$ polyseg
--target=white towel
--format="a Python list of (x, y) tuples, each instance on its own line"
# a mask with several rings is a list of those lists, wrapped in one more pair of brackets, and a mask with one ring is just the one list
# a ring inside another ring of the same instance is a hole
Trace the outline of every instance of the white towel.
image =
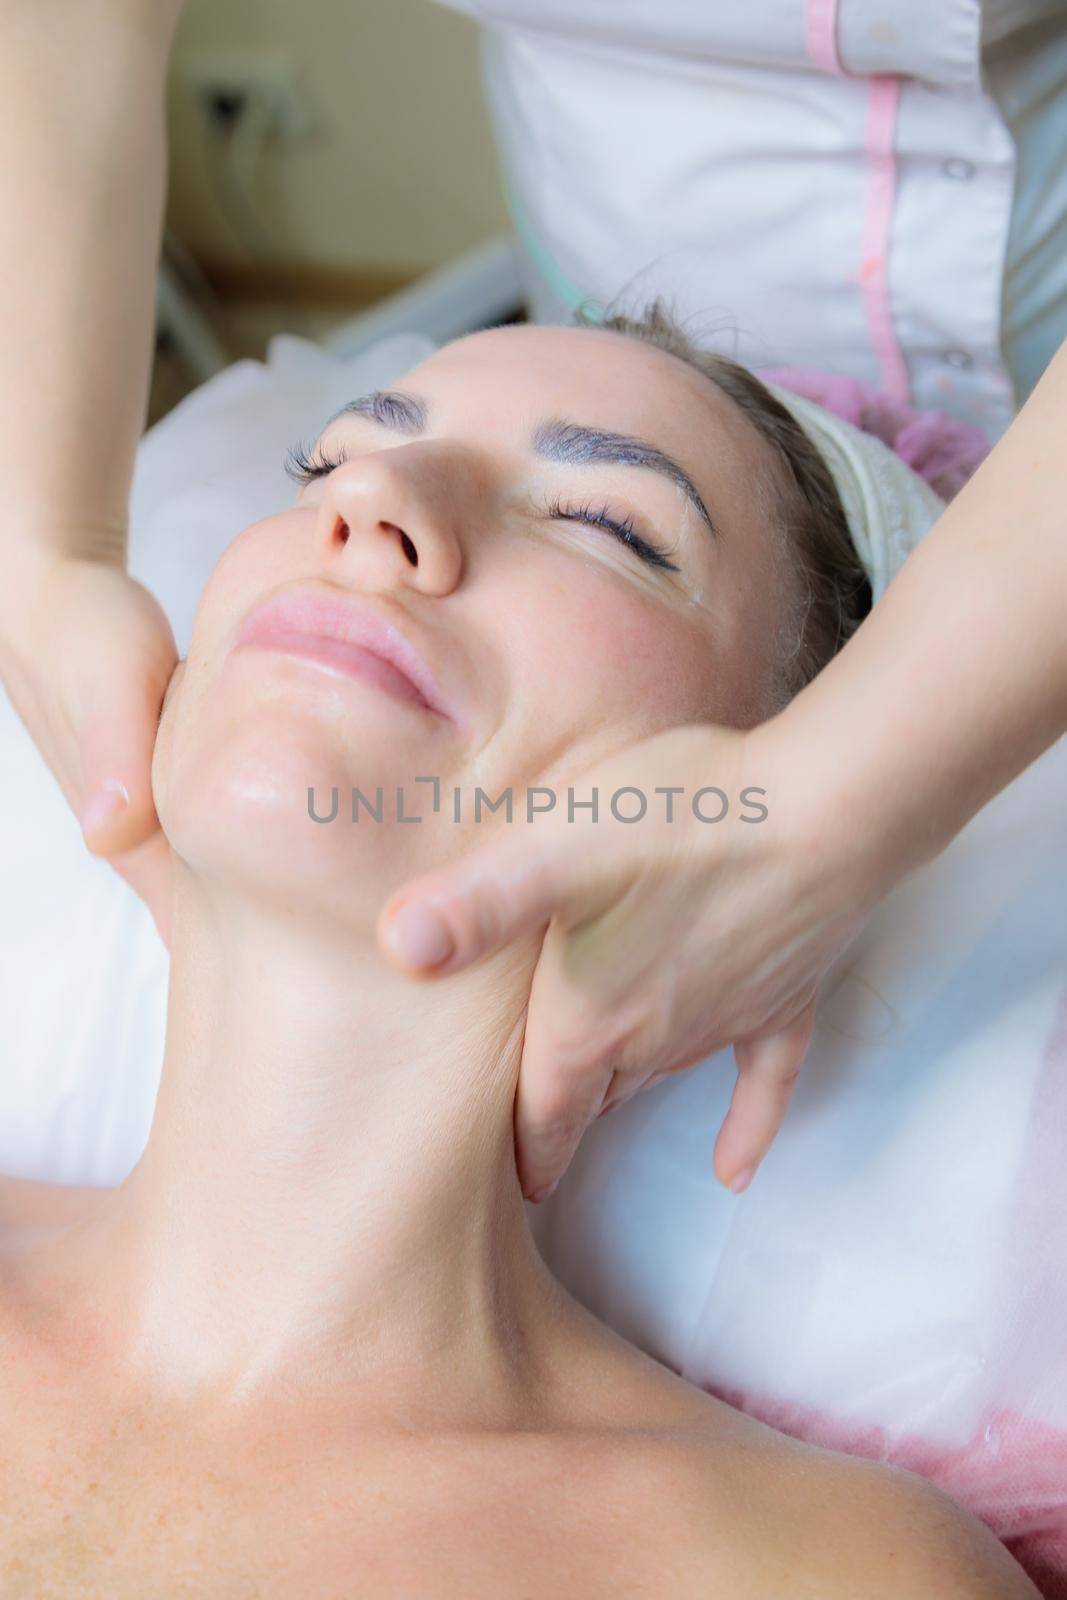
[(881, 596), (902, 564), (937, 519), (946, 505), (931, 487), (877, 437), (862, 431), (810, 399), (770, 383), (770, 391), (791, 413), (825, 458), (841, 498), (854, 544), (868, 574), (875, 603)]

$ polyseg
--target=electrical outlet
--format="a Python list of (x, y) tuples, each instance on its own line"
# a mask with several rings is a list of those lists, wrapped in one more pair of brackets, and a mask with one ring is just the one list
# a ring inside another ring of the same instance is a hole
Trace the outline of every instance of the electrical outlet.
[(293, 62), (280, 53), (260, 52), (235, 52), (186, 60), (180, 68), (182, 79), (199, 104), (203, 115), (210, 120), (214, 119), (212, 107), (219, 102), (243, 100), (248, 107), (256, 106), (263, 118), (268, 136), (284, 139), (303, 139), (320, 131), (321, 119), (305, 85), (300, 81)]

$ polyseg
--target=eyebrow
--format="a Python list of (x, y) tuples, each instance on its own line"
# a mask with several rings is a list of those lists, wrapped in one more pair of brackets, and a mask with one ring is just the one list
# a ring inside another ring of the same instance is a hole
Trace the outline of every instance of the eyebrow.
[(416, 397), (396, 391), (375, 390), (348, 403), (331, 417), (328, 424), (343, 416), (353, 414), (362, 415), (382, 425), (406, 434), (415, 435), (424, 433), (427, 423), (427, 409), (425, 403)]
[[(630, 466), (652, 471), (665, 478), (681, 491), (696, 510), (714, 537), (719, 533), (696, 486), (682, 467), (659, 448), (640, 438), (550, 417), (539, 423), (531, 436), (531, 446), (535, 454), (556, 462), (573, 465), (605, 464)], [(394, 390), (375, 390), (348, 403), (329, 419), (331, 423), (344, 415), (362, 415), (379, 424), (406, 435), (417, 435), (425, 432), (428, 419), (428, 406), (419, 397)]]

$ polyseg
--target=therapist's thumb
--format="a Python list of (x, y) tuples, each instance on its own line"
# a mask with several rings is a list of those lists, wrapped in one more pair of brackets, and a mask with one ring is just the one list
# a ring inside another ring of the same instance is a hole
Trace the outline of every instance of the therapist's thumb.
[(570, 836), (562, 830), (548, 830), (536, 837), (530, 832), (488, 846), (450, 867), (410, 881), (388, 900), (378, 919), (378, 938), (382, 950), (403, 968), (417, 975), (437, 975), (459, 971), (524, 935), (544, 928), (554, 915), (591, 915), (601, 907), (591, 898), (592, 888), (582, 874)]

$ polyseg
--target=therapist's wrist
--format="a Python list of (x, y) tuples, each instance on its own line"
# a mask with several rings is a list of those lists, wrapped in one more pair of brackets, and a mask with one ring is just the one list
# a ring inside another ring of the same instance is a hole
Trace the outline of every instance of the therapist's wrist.
[(825, 894), (845, 906), (874, 906), (927, 857), (936, 853), (914, 832), (914, 819), (885, 771), (861, 770), (847, 743), (831, 728), (814, 726), (797, 699), (777, 715), (747, 732), (744, 768), (746, 789), (765, 791), (761, 797), (749, 791), (749, 804), (760, 803), (767, 808), (767, 825), (773, 828), (785, 855), (814, 883), (825, 879)]
[(34, 517), (16, 510), (0, 519), (0, 558), (3, 562), (5, 581), (0, 598), (0, 609), (11, 599), (11, 591), (38, 583), (59, 562), (66, 560), (90, 562), (122, 570), (126, 570), (128, 553), (128, 529), (125, 520), (75, 518), (67, 519), (52, 516)]
[(0, 566), (3, 576), (0, 586), (0, 646), (7, 654), (32, 652), (34, 638), (39, 634), (43, 607), (47, 607), (49, 593), (62, 572), (81, 562), (125, 572), (127, 563), (127, 533), (124, 525), (102, 523), (22, 522), (0, 530)]

